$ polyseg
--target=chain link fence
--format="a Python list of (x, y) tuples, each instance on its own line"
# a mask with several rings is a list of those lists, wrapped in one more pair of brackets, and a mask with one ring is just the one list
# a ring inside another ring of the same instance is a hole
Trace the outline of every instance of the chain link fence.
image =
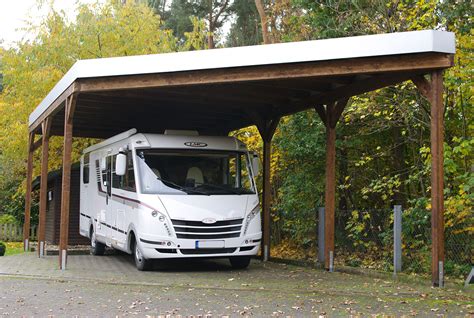
[(393, 271), (393, 225), (389, 222), (392, 211), (385, 209), (359, 210), (339, 210), (335, 213), (344, 217), (345, 214), (347, 220), (345, 225), (336, 226), (335, 241), (335, 266), (341, 265), (366, 268), (385, 271)]
[[(355, 210), (336, 210), (335, 250), (335, 266), (348, 266), (390, 272), (394, 272), (394, 209), (383, 209)], [(431, 273), (431, 225), (428, 212), (421, 217), (412, 211), (402, 211), (401, 226), (401, 272), (427, 275)], [(474, 263), (474, 225), (471, 218), (467, 223), (447, 224), (445, 231), (445, 276), (463, 279), (468, 275)], [(290, 228), (290, 237), (292, 224), (285, 224), (284, 214), (272, 224), (274, 244), (272, 248), (272, 256), (288, 259), (313, 262), (318, 258), (318, 211), (313, 211), (307, 215), (314, 217), (314, 220), (306, 220), (309, 225), (313, 230), (306, 232), (306, 239), (297, 244), (292, 240), (285, 240), (285, 229)]]

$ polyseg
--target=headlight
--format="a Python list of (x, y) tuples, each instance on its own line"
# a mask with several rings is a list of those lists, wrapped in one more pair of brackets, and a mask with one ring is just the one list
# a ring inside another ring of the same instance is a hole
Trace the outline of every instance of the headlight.
[(261, 212), (261, 210), (260, 205), (257, 205), (249, 212), (246, 218), (246, 223), (244, 229), (244, 235), (245, 235), (248, 229), (248, 227), (250, 223), (255, 216)]
[(171, 236), (171, 232), (170, 228), (168, 224), (168, 222), (166, 222), (167, 219), (165, 215), (162, 213), (155, 210), (154, 209), (151, 213), (153, 217), (157, 217), (158, 215), (158, 220), (163, 223), (164, 226), (168, 235)]

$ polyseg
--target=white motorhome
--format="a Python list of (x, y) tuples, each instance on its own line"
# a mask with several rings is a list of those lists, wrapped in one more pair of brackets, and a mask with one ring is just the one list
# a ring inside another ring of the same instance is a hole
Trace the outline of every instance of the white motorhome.
[(80, 234), (91, 239), (91, 252), (95, 255), (103, 254), (106, 246), (133, 254), (137, 268), (141, 270), (149, 269), (153, 260), (169, 258), (212, 257), (228, 257), (234, 269), (248, 267), (251, 256), (257, 254), (262, 236), (259, 201), (255, 182), (258, 166), (258, 158), (240, 141), (234, 137), (200, 136), (195, 131), (167, 131), (163, 134), (142, 134), (132, 129), (85, 149), (81, 161), (80, 216)]

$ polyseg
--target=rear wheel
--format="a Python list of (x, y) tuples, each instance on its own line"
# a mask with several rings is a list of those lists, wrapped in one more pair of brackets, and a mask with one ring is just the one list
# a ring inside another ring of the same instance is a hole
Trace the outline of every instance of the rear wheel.
[(98, 242), (96, 236), (95, 232), (93, 227), (91, 227), (91, 248), (90, 250), (92, 255), (97, 255), (95, 256), (104, 255), (105, 249), (105, 244)]
[(229, 258), (232, 268), (237, 269), (244, 269), (248, 267), (250, 263), (251, 257), (249, 256), (239, 256), (235, 257), (231, 257)]
[(152, 261), (147, 259), (143, 256), (137, 243), (135, 239), (133, 239), (132, 244), (132, 250), (135, 262), (135, 264), (138, 270), (142, 271), (146, 271), (150, 269), (152, 264)]

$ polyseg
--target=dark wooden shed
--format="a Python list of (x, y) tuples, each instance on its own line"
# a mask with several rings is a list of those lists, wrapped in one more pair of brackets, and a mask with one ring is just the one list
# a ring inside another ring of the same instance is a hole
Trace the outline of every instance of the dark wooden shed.
[[(45, 228), (45, 238), (47, 243), (55, 245), (59, 245), (60, 239), (60, 232), (61, 200), (62, 178), (62, 168), (48, 173), (47, 192), (47, 198)], [(74, 163), (71, 168), (71, 191), (69, 213), (70, 224), (69, 222), (68, 240), (71, 245), (85, 245), (89, 244), (89, 240), (79, 234), (80, 188), (80, 163)], [(33, 190), (40, 190), (40, 175), (33, 181), (32, 186)]]

